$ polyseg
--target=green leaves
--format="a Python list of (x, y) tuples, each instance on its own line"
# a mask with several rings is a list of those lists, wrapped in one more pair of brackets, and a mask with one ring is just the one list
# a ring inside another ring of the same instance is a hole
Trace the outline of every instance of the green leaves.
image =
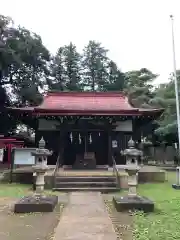
[(151, 100), (153, 99), (154, 95), (152, 82), (154, 81), (157, 76), (147, 69), (145, 68), (143, 68), (138, 71), (134, 71), (126, 72), (125, 74), (126, 78), (124, 86), (125, 87), (125, 91), (129, 97), (131, 103), (136, 107), (144, 107), (149, 108), (153, 105), (151, 105)]
[[(151, 100), (151, 104), (156, 107), (163, 108), (165, 109), (163, 114), (159, 120), (158, 121), (158, 122), (160, 126), (155, 132), (157, 135), (165, 136), (172, 135), (172, 134), (176, 136), (177, 134), (177, 124), (176, 107), (175, 88), (173, 78), (172, 80), (171, 78), (169, 83), (160, 85), (157, 89), (156, 87), (155, 92), (154, 90), (155, 95), (154, 99)], [(179, 71), (177, 71), (178, 80), (178, 84), (180, 84), (180, 80)]]
[(14, 96), (13, 100), (19, 105), (23, 105), (31, 99), (34, 98), (33, 104), (37, 104), (35, 97), (39, 92), (37, 88), (42, 87), (42, 82), (45, 83), (45, 79), (48, 72), (47, 63), (50, 58), (49, 52), (42, 43), (41, 37), (34, 33), (33, 33), (26, 29), (20, 27), (16, 28), (12, 26), (12, 22), (10, 19), (0, 15), (0, 24), (1, 28), (0, 37), (2, 44), (0, 48), (0, 60), (1, 64), (0, 70), (1, 72), (0, 85), (6, 87), (7, 83), (11, 85), (12, 92)]
[(108, 70), (107, 72), (108, 66), (108, 59), (107, 54), (108, 50), (101, 46), (101, 43), (93, 41), (89, 41), (88, 45), (84, 47), (83, 52), (82, 60), (83, 76), (83, 82), (84, 88), (90, 91), (94, 91), (95, 90), (99, 91), (103, 91), (104, 87), (107, 83), (108, 75)]
[(49, 85), (50, 89), (55, 90), (63, 91), (65, 90), (76, 91), (80, 91), (81, 89), (81, 57), (80, 55), (77, 51), (76, 46), (71, 43), (69, 44), (59, 48), (57, 53), (53, 60), (52, 64), (51, 65), (51, 72), (52, 78), (49, 82)]
[(51, 80), (49, 77), (48, 82), (49, 88), (52, 90), (58, 90), (62, 91), (66, 90), (73, 91), (90, 91), (94, 90), (99, 91), (122, 91), (124, 86), (125, 76), (118, 68), (115, 62), (114, 62), (107, 57), (107, 51), (100, 43), (93, 41), (89, 41), (89, 43), (84, 47), (82, 55), (78, 52), (75, 45), (71, 43), (59, 48), (57, 53), (53, 60), (50, 68), (51, 70)]

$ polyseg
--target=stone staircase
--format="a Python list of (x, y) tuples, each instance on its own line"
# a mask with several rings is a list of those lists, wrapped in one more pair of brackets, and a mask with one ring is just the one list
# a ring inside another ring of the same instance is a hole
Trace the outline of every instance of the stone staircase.
[(118, 190), (116, 186), (116, 180), (114, 176), (104, 176), (100, 175), (102, 176), (56, 176), (55, 178), (55, 182), (53, 190), (56, 191), (70, 192), (75, 191), (99, 191), (103, 193), (113, 192)]

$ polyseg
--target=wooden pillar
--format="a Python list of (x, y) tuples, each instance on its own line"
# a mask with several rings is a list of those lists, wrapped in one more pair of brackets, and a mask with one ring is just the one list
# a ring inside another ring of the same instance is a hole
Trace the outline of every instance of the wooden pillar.
[(64, 164), (64, 137), (67, 130), (67, 123), (64, 119), (63, 122), (60, 127), (60, 144), (59, 155), (60, 153), (59, 160), (59, 166), (65, 165)]
[(109, 126), (108, 133), (108, 165), (111, 166), (113, 165), (112, 156), (112, 131), (110, 127)]
[(141, 127), (142, 123), (140, 119), (133, 119), (132, 121), (133, 131), (133, 135), (132, 133), (133, 140), (137, 141), (141, 139)]
[(58, 155), (59, 159), (59, 167), (61, 167), (64, 163), (64, 157), (63, 159), (64, 151), (64, 133), (63, 126), (60, 130), (60, 139), (59, 143), (60, 141), (59, 152), (59, 157)]
[(11, 164), (11, 154), (12, 148), (12, 144), (7, 144), (7, 160), (9, 167)]

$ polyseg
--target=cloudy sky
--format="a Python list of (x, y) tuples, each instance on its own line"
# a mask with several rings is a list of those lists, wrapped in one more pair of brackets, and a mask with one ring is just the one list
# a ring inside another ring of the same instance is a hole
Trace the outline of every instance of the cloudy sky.
[(25, 0), (0, 0), (0, 14), (7, 15), (13, 18), (15, 24), (19, 24), (41, 35), (44, 43), (51, 52), (55, 53), (57, 48), (72, 41), (80, 51), (89, 40), (96, 40), (102, 42), (103, 45), (110, 50), (109, 55), (113, 60), (117, 62), (118, 66), (124, 71), (139, 69), (145, 67), (160, 75), (157, 82), (164, 82), (168, 80), (169, 75), (173, 70), (172, 61), (171, 28), (169, 15), (173, 13), (175, 20), (175, 32), (176, 50), (177, 68), (180, 68), (180, 16), (179, 12), (180, 6), (180, 0), (50, 0), (33, 0), (29, 1)]

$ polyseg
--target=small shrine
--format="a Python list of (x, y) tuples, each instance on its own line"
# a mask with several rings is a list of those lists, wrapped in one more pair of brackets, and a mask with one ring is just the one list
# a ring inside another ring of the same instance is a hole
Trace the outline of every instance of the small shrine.
[[(163, 109), (145, 109), (133, 107), (129, 102), (127, 96), (120, 92), (49, 92), (44, 98), (42, 102), (39, 106), (19, 108), (8, 108), (8, 113), (24, 121), (28, 122), (32, 121), (34, 125), (36, 147), (42, 136), (46, 143), (46, 148), (52, 150), (53, 154), (49, 156), (47, 161), (48, 165), (55, 165), (59, 161), (58, 165), (64, 168), (74, 169), (91, 169), (112, 167), (113, 163), (112, 156), (116, 153), (127, 148), (127, 144), (132, 135), (136, 141), (141, 140), (142, 127), (147, 125), (151, 122), (159, 117), (163, 113)], [(117, 154), (116, 159), (116, 164), (120, 165), (124, 163), (125, 156), (122, 154)]]

